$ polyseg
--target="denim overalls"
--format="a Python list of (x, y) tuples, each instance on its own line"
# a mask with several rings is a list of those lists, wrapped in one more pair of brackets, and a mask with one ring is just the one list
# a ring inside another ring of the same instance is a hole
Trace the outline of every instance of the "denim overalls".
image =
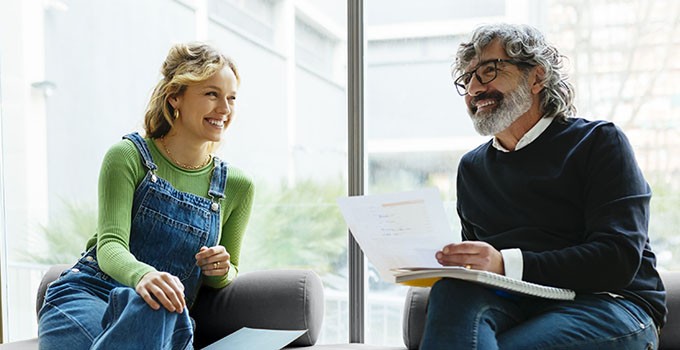
[(169, 312), (163, 307), (156, 311), (150, 308), (134, 289), (120, 284), (100, 270), (96, 257), (96, 247), (92, 247), (71, 269), (63, 272), (59, 279), (50, 286), (46, 294), (45, 303), (39, 314), (39, 343), (41, 349), (188, 349), (192, 349), (193, 327), (187, 311), (194, 301), (201, 283), (202, 271), (196, 264), (195, 255), (202, 246), (213, 246), (217, 244), (220, 226), (220, 199), (224, 198), (227, 176), (227, 165), (215, 157), (209, 192), (210, 199), (177, 190), (169, 183), (155, 174), (157, 167), (152, 158), (146, 143), (140, 135), (133, 133), (123, 137), (132, 141), (140, 153), (147, 172), (134, 194), (130, 240), (130, 251), (139, 260), (178, 277), (184, 285), (187, 307), (182, 314)]

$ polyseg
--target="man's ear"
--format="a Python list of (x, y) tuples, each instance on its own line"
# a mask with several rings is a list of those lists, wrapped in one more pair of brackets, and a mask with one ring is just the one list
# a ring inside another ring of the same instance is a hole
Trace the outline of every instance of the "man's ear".
[(541, 66), (536, 66), (534, 69), (534, 73), (532, 74), (534, 78), (533, 82), (531, 86), (531, 91), (533, 94), (537, 94), (541, 92), (544, 87), (544, 83), (543, 82), (545, 75), (545, 69)]

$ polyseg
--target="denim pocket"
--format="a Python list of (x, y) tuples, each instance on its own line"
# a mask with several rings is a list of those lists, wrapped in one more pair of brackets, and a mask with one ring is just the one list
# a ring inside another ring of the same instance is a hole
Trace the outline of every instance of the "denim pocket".
[(177, 224), (187, 228), (187, 232), (205, 232), (210, 229), (211, 219), (211, 214), (207, 209), (211, 203), (208, 199), (198, 197), (194, 195), (178, 191), (172, 188), (164, 188), (159, 185), (158, 187), (149, 186), (135, 214), (135, 218), (145, 215), (150, 211), (154, 212), (165, 218), (169, 219), (168, 222)]
[(653, 322), (650, 316), (640, 307), (631, 301), (620, 297), (612, 297), (612, 303), (620, 309), (630, 317), (631, 323), (635, 323), (631, 325), (632, 329), (643, 329), (651, 326)]

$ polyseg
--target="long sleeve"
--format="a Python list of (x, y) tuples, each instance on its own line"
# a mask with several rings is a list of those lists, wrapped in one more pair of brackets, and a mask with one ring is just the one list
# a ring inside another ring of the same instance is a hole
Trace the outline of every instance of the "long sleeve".
[(254, 187), (249, 178), (245, 177), (242, 172), (237, 170), (231, 171), (227, 185), (227, 195), (225, 201), (229, 203), (234, 203), (233, 208), (229, 213), (225, 213), (226, 219), (221, 231), (220, 244), (225, 247), (230, 256), (231, 267), (229, 271), (228, 275), (222, 277), (210, 276), (205, 278), (204, 284), (214, 288), (221, 288), (229, 284), (237, 276), (239, 263), (240, 253), (243, 239), (252, 208), (254, 193)]
[(546, 251), (529, 251), (523, 252), (525, 263), (524, 275), (527, 280), (586, 291), (609, 291), (622, 289), (629, 285), (640, 267), (643, 251), (647, 242), (647, 236), (651, 191), (636, 163), (632, 148), (623, 134), (611, 125), (599, 129), (586, 149), (582, 151), (583, 187), (579, 189), (573, 188), (582, 196), (584, 225), (580, 243), (563, 249)]
[(100, 173), (99, 184), (98, 231), (96, 240), (98, 261), (102, 270), (117, 281), (125, 285), (134, 287), (144, 274), (156, 270), (152, 267), (139, 261), (130, 253), (129, 246), (131, 219), (134, 191), (146, 172), (141, 165), (140, 157), (132, 143), (128, 141), (122, 141), (111, 148), (107, 153), (103, 161)]

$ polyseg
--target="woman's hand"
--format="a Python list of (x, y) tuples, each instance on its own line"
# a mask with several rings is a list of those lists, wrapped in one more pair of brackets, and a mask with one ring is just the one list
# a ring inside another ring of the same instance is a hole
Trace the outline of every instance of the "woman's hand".
[(446, 245), (443, 249), (435, 254), (437, 261), (444, 266), (462, 266), (468, 268), (493, 272), (499, 274), (504, 275), (504, 267), (502, 254), (488, 243), (480, 241), (463, 241), (465, 242)]
[(144, 275), (135, 288), (136, 292), (141, 296), (152, 309), (158, 310), (161, 305), (171, 312), (182, 313), (186, 305), (184, 297), (184, 287), (179, 278), (166, 272), (153, 271)]
[(204, 275), (209, 276), (223, 276), (227, 274), (230, 268), (230, 255), (223, 246), (219, 245), (208, 248), (204, 246), (200, 248), (199, 252), (195, 256), (197, 265), (202, 269)]

